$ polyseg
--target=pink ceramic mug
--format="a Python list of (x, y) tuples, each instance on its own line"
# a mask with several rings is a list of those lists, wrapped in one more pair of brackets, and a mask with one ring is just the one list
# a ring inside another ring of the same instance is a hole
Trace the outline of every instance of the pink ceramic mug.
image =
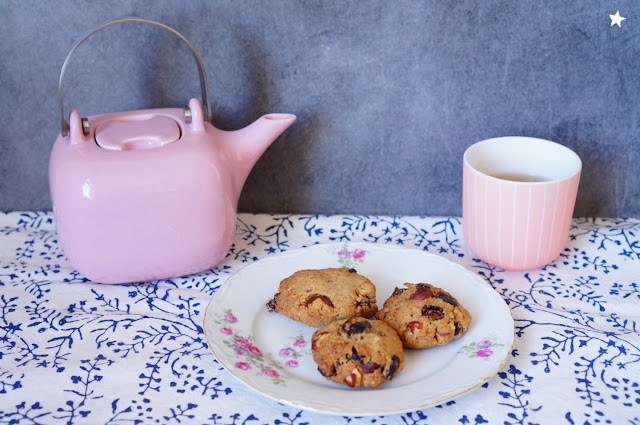
[(539, 268), (549, 264), (560, 254), (566, 243), (576, 198), (581, 170), (581, 160), (573, 151), (559, 144), (546, 140), (524, 137), (500, 137), (479, 142), (468, 148), (464, 154), (463, 177), (463, 229), (467, 244), (476, 256), (488, 263), (506, 270), (523, 270)]

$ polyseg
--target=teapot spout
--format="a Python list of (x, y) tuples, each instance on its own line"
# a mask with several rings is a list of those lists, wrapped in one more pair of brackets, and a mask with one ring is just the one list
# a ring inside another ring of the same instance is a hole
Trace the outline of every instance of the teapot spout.
[(260, 157), (277, 137), (281, 134), (296, 120), (296, 116), (291, 114), (276, 113), (274, 114), (268, 114), (261, 117), (253, 123), (242, 129), (229, 132), (225, 132), (227, 137), (223, 137), (223, 143), (233, 167), (231, 171), (238, 199), (243, 186), (251, 170)]

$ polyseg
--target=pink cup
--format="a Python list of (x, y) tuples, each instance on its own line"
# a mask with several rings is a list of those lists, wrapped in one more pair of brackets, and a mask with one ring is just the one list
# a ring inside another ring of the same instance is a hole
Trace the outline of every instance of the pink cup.
[(468, 148), (464, 155), (463, 178), (463, 229), (467, 244), (476, 256), (488, 263), (506, 270), (523, 270), (539, 268), (548, 264), (558, 256), (566, 244), (576, 198), (581, 170), (581, 160), (573, 151), (559, 144), (546, 140), (524, 137), (500, 137), (479, 142)]

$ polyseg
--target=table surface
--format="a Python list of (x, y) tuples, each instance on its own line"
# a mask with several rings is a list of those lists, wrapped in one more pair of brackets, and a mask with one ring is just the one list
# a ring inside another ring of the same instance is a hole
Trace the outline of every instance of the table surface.
[[(476, 259), (465, 245), (460, 218), (445, 217), (274, 215), (239, 214), (235, 241), (226, 259), (212, 270), (193, 276), (131, 285), (102, 285), (85, 281), (69, 264), (58, 242), (52, 213), (46, 212), (0, 212), (0, 424), (121, 424), (144, 423), (179, 424), (437, 424), (444, 423), (467, 424), (598, 424), (640, 424), (640, 219), (606, 218), (574, 219), (566, 247), (557, 260), (543, 269), (508, 273)], [(327, 415), (280, 404), (245, 386), (217, 363), (206, 342), (202, 327), (204, 309), (216, 289), (245, 265), (296, 247), (338, 241), (365, 241), (421, 249), (442, 256), (481, 276), (505, 299), (515, 320), (515, 341), (511, 355), (497, 375), (472, 391), (441, 405), (401, 414), (357, 418)]]

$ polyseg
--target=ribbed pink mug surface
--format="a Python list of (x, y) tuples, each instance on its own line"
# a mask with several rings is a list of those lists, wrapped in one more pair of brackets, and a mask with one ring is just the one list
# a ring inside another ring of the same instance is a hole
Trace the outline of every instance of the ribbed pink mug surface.
[(566, 244), (577, 193), (582, 164), (578, 155), (571, 150), (557, 143), (541, 139), (522, 137), (500, 137), (479, 142), (469, 147), (464, 154), (463, 177), (463, 230), (467, 244), (476, 256), (488, 263), (506, 270), (525, 270), (543, 267), (553, 261), (561, 252)]

